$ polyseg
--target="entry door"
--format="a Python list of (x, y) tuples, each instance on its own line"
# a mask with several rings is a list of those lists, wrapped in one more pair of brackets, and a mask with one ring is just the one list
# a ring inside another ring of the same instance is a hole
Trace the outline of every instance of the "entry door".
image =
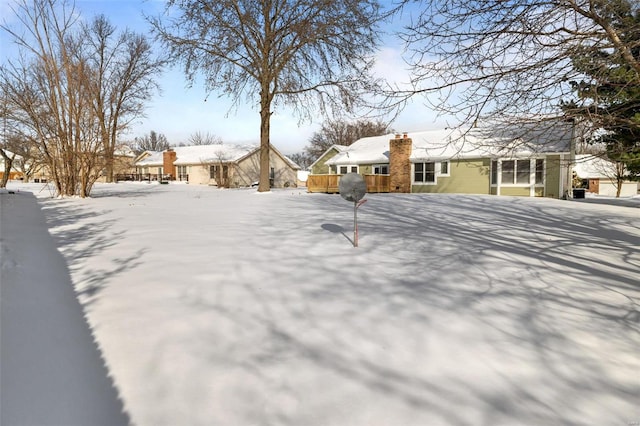
[(599, 194), (599, 179), (589, 179), (589, 192), (597, 194)]

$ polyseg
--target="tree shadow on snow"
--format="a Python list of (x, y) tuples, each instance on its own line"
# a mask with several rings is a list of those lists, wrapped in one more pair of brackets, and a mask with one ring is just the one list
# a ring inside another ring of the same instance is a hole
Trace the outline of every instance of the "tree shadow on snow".
[[(251, 270), (261, 271), (260, 277), (241, 277), (231, 285), (243, 285), (247, 308), (240, 311), (209, 300), (194, 300), (244, 329), (259, 329), (265, 343), (254, 357), (241, 351), (237, 341), (224, 356), (238, 359), (259, 377), (272, 367), (273, 359), (288, 359), (289, 373), (296, 375), (295, 366), (311, 365), (367, 389), (370, 393), (412, 408), (416, 425), (429, 418), (460, 425), (482, 418), (481, 424), (578, 424), (604, 421), (628, 423), (639, 415), (634, 408), (640, 383), (630, 378), (637, 364), (640, 330), (640, 259), (637, 216), (583, 211), (559, 200), (453, 195), (369, 195), (367, 205), (360, 211), (360, 247), (356, 249), (334, 239), (324, 231), (345, 236), (340, 221), (349, 225), (351, 209), (337, 196), (315, 195), (291, 199), (286, 208), (306, 214), (289, 214), (285, 222), (274, 224), (272, 216), (264, 218), (264, 228), (276, 226), (281, 250), (272, 250), (273, 241), (258, 236), (252, 241), (265, 256), (251, 259)], [(279, 278), (285, 274), (294, 287), (284, 287)], [(278, 417), (282, 424), (295, 424), (295, 418)], [(334, 403), (346, 397), (336, 390)], [(331, 390), (327, 389), (324, 398), (331, 400)], [(227, 291), (220, 282), (218, 292)], [(234, 270), (242, 271), (241, 260)]]

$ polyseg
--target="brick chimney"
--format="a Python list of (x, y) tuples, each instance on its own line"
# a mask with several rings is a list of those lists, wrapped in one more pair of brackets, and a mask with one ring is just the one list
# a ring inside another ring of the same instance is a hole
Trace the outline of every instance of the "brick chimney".
[(176, 168), (174, 164), (177, 157), (177, 153), (170, 148), (163, 152), (163, 174), (170, 174), (172, 181), (176, 176)]
[(410, 156), (412, 152), (412, 139), (408, 137), (407, 132), (402, 135), (396, 134), (394, 139), (391, 139), (389, 145), (389, 162), (390, 184), (390, 192), (403, 193), (411, 193), (411, 169)]

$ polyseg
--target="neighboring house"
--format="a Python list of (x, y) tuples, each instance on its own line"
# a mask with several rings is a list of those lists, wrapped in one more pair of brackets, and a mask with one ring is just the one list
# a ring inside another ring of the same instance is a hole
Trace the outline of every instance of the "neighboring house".
[[(142, 154), (137, 158), (135, 163), (137, 174), (143, 180), (158, 180), (165, 181), (174, 180), (203, 185), (213, 185), (221, 187), (245, 187), (253, 185), (259, 181), (260, 168), (260, 156), (259, 145), (243, 146), (227, 144), (175, 147), (163, 152), (154, 152), (148, 151)], [(298, 166), (271, 145), (270, 150), (270, 178), (272, 188), (296, 186)]]
[(326, 174), (330, 173), (329, 167), (327, 164), (327, 162), (338, 154), (345, 151), (349, 147), (342, 145), (335, 145), (335, 144), (330, 147), (313, 163), (309, 167), (311, 174)]
[(555, 122), (544, 126), (522, 125), (511, 131), (503, 129), (473, 129), (465, 133), (451, 129), (418, 132), (363, 138), (327, 159), (316, 163), (316, 171), (325, 166), (329, 171), (325, 176), (310, 175), (307, 186), (310, 192), (337, 192), (340, 175), (352, 172), (364, 175), (369, 192), (440, 193), (459, 193), (528, 196), (562, 197), (570, 187), (571, 146), (574, 141), (574, 132), (571, 123)]
[[(114, 159), (113, 174), (117, 181), (117, 175), (130, 175), (136, 173), (136, 168), (135, 164), (136, 156), (133, 150), (127, 145), (122, 144), (122, 145), (117, 146), (114, 152)], [(97, 182), (105, 182), (106, 180), (105, 170), (103, 170)]]
[[(609, 196), (616, 196), (618, 183), (616, 178), (618, 174), (616, 163), (600, 157), (592, 155), (576, 155), (574, 170), (577, 178), (582, 182), (582, 186), (589, 192), (595, 194)], [(625, 180), (621, 183), (620, 196), (635, 196), (638, 192), (638, 183)]]
[[(22, 157), (9, 151), (5, 149), (4, 151), (11, 160), (12, 156), (14, 159), (9, 172), (9, 180), (23, 179), (23, 173), (18, 169), (17, 165), (22, 159)], [(5, 168), (5, 161), (4, 157), (0, 155), (0, 179), (4, 178)]]

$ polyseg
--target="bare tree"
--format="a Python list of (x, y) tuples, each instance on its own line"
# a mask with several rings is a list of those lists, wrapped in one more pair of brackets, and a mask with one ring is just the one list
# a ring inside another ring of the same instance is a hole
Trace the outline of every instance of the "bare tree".
[[(640, 39), (623, 37), (623, 32), (637, 27), (637, 20), (626, 20), (616, 11), (625, 9), (637, 15), (640, 3), (634, 0), (448, 0), (420, 0), (418, 14), (402, 33), (411, 54), (409, 60), (412, 72), (412, 89), (399, 91), (405, 99), (416, 94), (425, 95), (428, 103), (443, 113), (456, 116), (462, 124), (473, 125), (480, 120), (513, 123), (515, 117), (547, 117), (571, 114), (559, 108), (561, 101), (572, 99), (575, 95), (569, 82), (581, 80), (581, 74), (572, 64), (572, 58), (577, 54), (611, 52), (616, 62), (626, 64), (631, 72), (640, 75), (640, 58), (633, 51), (637, 52)], [(405, 13), (410, 11), (410, 1), (404, 1)], [(597, 116), (592, 116), (593, 122), (598, 123)]]
[(165, 135), (161, 133), (158, 133), (152, 130), (149, 134), (141, 137), (136, 137), (133, 144), (133, 149), (136, 154), (139, 154), (145, 151), (163, 151), (169, 149), (170, 145)]
[(305, 170), (313, 163), (314, 159), (309, 156), (306, 152), (299, 152), (301, 153), (296, 153), (288, 155), (289, 158), (295, 163), (299, 166), (300, 166), (302, 170)]
[(349, 122), (342, 120), (328, 120), (323, 123), (321, 129), (313, 134), (308, 145), (305, 149), (306, 154), (314, 161), (328, 149), (333, 145), (350, 145), (359, 139), (365, 137), (384, 135), (393, 131), (386, 122), (362, 120), (353, 122)]
[(13, 163), (16, 158), (16, 154), (8, 150), (3, 147), (0, 147), (0, 155), (3, 159), (4, 167), (2, 178), (0, 180), (0, 188), (5, 188), (11, 175), (11, 172), (13, 168)]
[(378, 41), (375, 25), (381, 16), (379, 3), (375, 0), (316, 1), (298, 0), (203, 0), (196, 2), (185, 0), (167, 0), (167, 13), (165, 18), (149, 18), (155, 33), (176, 60), (184, 64), (186, 76), (192, 82), (199, 73), (204, 73), (207, 89), (220, 90), (232, 96), (239, 103), (245, 94), (248, 99), (259, 98), (260, 128), (260, 180), (258, 191), (269, 191), (269, 153), (270, 119), (274, 106), (289, 105), (302, 117), (310, 118), (312, 106), (318, 107), (321, 111), (357, 108), (362, 94), (373, 81), (370, 75), (371, 57)]
[(83, 25), (80, 35), (85, 56), (92, 73), (89, 82), (94, 111), (100, 127), (100, 137), (104, 148), (106, 176), (108, 182), (113, 182), (114, 164), (114, 154), (118, 144), (117, 139), (121, 131), (127, 128), (133, 120), (143, 115), (144, 104), (158, 87), (154, 79), (162, 70), (165, 64), (164, 60), (154, 56), (151, 45), (144, 35), (125, 30), (119, 34), (104, 15), (100, 15), (87, 25)]
[(10, 114), (24, 140), (37, 142), (37, 152), (56, 186), (57, 194), (88, 196), (93, 185), (104, 169), (111, 178), (113, 171), (113, 160), (118, 134), (136, 117), (142, 113), (143, 101), (149, 97), (153, 86), (152, 76), (159, 71), (163, 61), (154, 61), (150, 56), (150, 45), (141, 37), (125, 31), (112, 45), (114, 30), (104, 17), (97, 18), (91, 26), (82, 26), (78, 12), (68, 0), (18, 0), (12, 9), (19, 27), (1, 26), (11, 37), (20, 50), (20, 56), (7, 61), (2, 70), (2, 84), (12, 109)]
[(20, 24), (20, 31), (3, 26), (19, 47), (23, 56), (7, 64), (2, 71), (3, 90), (12, 108), (12, 117), (22, 133), (28, 135), (28, 139), (37, 141), (39, 154), (46, 164), (59, 195), (74, 195), (87, 196), (103, 165), (100, 156), (102, 148), (97, 133), (88, 88), (90, 72), (82, 56), (78, 40), (73, 38), (73, 29), (79, 17), (68, 3), (59, 4), (54, 0), (21, 0), (14, 11)]
[(229, 188), (230, 184), (229, 167), (229, 163), (228, 156), (225, 152), (221, 149), (215, 152), (217, 163), (213, 165), (213, 170), (216, 182), (218, 188)]
[(195, 146), (204, 145), (218, 145), (223, 143), (222, 139), (218, 136), (208, 133), (201, 133), (199, 131), (189, 136), (189, 145)]

